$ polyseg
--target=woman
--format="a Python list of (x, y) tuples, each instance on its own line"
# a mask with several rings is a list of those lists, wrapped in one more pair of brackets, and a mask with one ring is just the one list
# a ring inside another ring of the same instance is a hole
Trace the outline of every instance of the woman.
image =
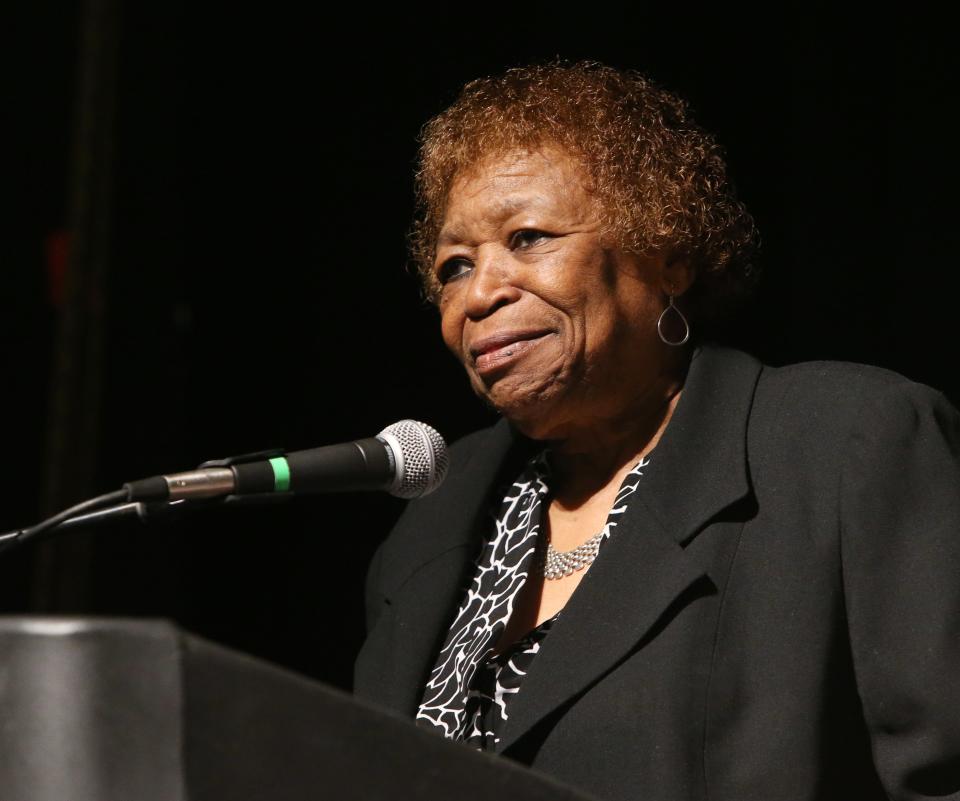
[(841, 799), (960, 797), (960, 475), (960, 419), (941, 395), (887, 371), (855, 365), (816, 363), (776, 369), (705, 341), (711, 327), (749, 288), (755, 235), (751, 219), (729, 187), (718, 148), (691, 120), (683, 103), (641, 77), (593, 64), (527, 68), (469, 84), (452, 107), (427, 124), (418, 177), (422, 206), (413, 241), (427, 291), (440, 307), (443, 341), (463, 364), (477, 394), (504, 416), (500, 423), (453, 446), (450, 477), (436, 494), (411, 504), (375, 558), (368, 581), (369, 637), (357, 662), (356, 691), (452, 739), (503, 753), (607, 799)]

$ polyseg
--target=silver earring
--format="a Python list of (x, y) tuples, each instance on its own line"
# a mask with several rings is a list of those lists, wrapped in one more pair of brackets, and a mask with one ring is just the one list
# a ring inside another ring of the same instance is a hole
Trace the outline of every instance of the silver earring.
[[(675, 304), (673, 294), (669, 294), (669, 304), (662, 312), (658, 319), (657, 326), (658, 335), (663, 343), (670, 346), (677, 347), (686, 344), (690, 337), (690, 327), (686, 318)], [(683, 326), (683, 335), (681, 339), (677, 340), (671, 340), (666, 337), (664, 333), (664, 322), (667, 315), (671, 310), (679, 319)]]

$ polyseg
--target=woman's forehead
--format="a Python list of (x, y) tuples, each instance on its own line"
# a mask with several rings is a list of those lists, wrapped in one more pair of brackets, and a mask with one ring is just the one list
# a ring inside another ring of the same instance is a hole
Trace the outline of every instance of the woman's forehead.
[(571, 217), (593, 216), (594, 208), (586, 188), (586, 177), (580, 162), (565, 151), (551, 149), (534, 151), (513, 151), (487, 159), (453, 181), (446, 203), (437, 241), (438, 246), (465, 238), (466, 221), (482, 221), (494, 226), (519, 214), (544, 212)]

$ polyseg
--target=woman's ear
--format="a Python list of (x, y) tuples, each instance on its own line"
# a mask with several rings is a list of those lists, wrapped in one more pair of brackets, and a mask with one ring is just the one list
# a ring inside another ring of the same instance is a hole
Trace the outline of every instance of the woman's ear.
[(689, 260), (682, 257), (666, 257), (661, 272), (661, 288), (665, 294), (679, 297), (686, 293), (693, 284), (696, 278), (696, 273)]

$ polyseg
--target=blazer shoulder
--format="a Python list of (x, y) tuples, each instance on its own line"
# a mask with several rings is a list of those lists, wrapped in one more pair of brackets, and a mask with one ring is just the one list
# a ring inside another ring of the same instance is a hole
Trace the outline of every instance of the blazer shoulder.
[(886, 368), (852, 362), (820, 360), (778, 366), (764, 365), (759, 386), (767, 394), (787, 395), (793, 404), (813, 404), (814, 408), (829, 408), (838, 411), (846, 409), (861, 410), (878, 399), (900, 397), (914, 398), (919, 402), (942, 403), (945, 399), (939, 391)]
[(889, 369), (868, 364), (836, 360), (810, 360), (781, 366), (763, 365), (767, 379), (792, 382), (802, 385), (831, 387), (840, 384), (855, 384), (867, 386), (881, 386), (905, 383), (913, 383), (909, 378)]
[(451, 443), (448, 447), (448, 452), (452, 466), (455, 462), (459, 466), (467, 463), (488, 444), (491, 438), (505, 432), (507, 425), (506, 420), (500, 419), (493, 425), (470, 432)]
[(758, 382), (752, 420), (755, 434), (777, 440), (792, 433), (807, 443), (835, 447), (837, 443), (846, 442), (851, 433), (858, 431), (868, 435), (898, 419), (903, 420), (932, 411), (938, 414), (956, 414), (950, 402), (938, 391), (891, 370), (865, 364), (837, 361), (810, 361), (777, 367), (764, 365)]
[(480, 463), (490, 456), (492, 452), (498, 452), (505, 448), (511, 437), (506, 421), (501, 419), (494, 425), (468, 433), (450, 444), (447, 449), (449, 464), (445, 478), (438, 488), (428, 495), (409, 501), (400, 520), (400, 523), (424, 510), (429, 510), (445, 505), (462, 494), (468, 487), (464, 487), (464, 477)]

